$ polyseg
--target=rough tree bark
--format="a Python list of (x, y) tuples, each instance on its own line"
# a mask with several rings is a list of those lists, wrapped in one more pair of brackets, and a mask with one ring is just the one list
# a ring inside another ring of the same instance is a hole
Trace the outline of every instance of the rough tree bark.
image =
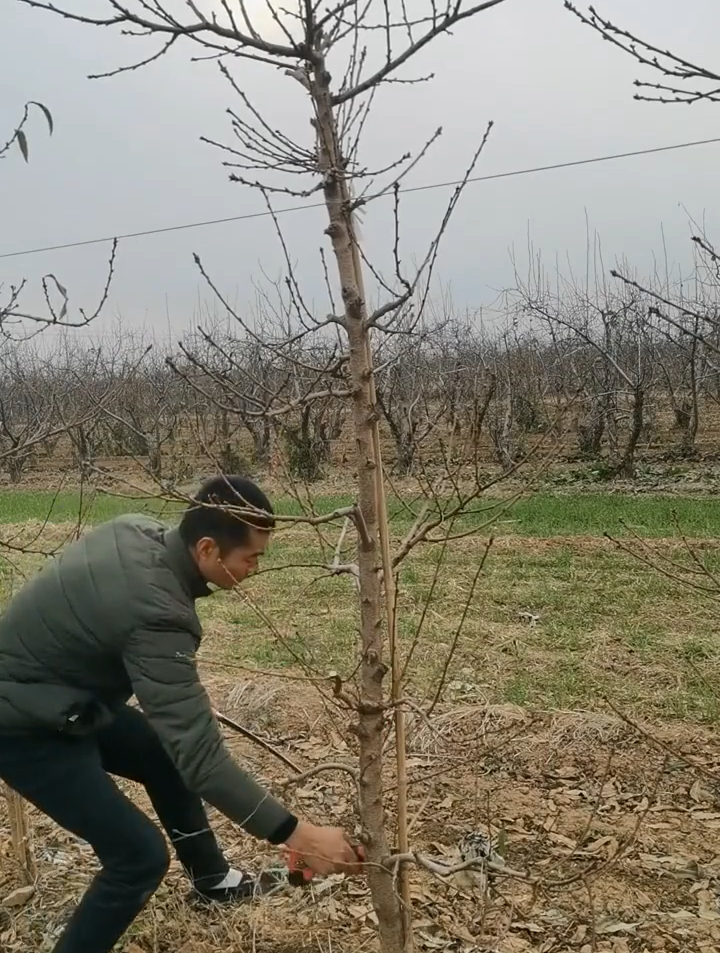
[(638, 443), (642, 433), (644, 420), (645, 390), (640, 384), (633, 389), (632, 404), (632, 422), (629, 436), (621, 458), (616, 467), (617, 475), (627, 479), (634, 479), (636, 474), (635, 455)]
[(349, 344), (349, 365), (352, 384), (352, 413), (358, 481), (358, 506), (365, 529), (360, 538), (358, 565), (361, 597), (360, 606), (362, 657), (361, 675), (362, 703), (357, 726), (360, 750), (360, 812), (367, 839), (368, 878), (373, 901), (378, 917), (381, 943), (386, 953), (403, 950), (402, 920), (400, 906), (393, 890), (391, 874), (381, 866), (389, 854), (386, 835), (382, 772), (383, 756), (384, 696), (383, 683), (388, 670), (383, 657), (383, 634), (379, 524), (376, 489), (376, 469), (378, 465), (373, 444), (373, 425), (376, 412), (373, 399), (371, 351), (368, 341), (367, 309), (353, 247), (351, 196), (346, 178), (330, 91), (330, 75), (322, 58), (315, 65), (310, 92), (315, 108), (324, 196), (329, 222), (327, 232), (331, 240), (341, 285), (345, 310), (344, 321)]

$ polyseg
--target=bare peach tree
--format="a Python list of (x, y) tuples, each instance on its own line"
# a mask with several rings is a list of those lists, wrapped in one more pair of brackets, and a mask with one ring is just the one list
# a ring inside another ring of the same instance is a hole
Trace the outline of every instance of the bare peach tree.
[[(108, 271), (97, 307), (90, 312), (80, 308), (77, 316), (73, 316), (67, 288), (51, 273), (44, 276), (40, 282), (47, 309), (45, 315), (23, 308), (21, 299), (27, 283), (23, 278), (16, 284), (11, 284), (5, 293), (0, 281), (0, 333), (9, 340), (28, 339), (49, 326), (64, 328), (83, 327), (91, 323), (101, 312), (107, 301), (114, 273), (117, 249), (117, 242), (112, 242)], [(7, 141), (0, 146), (0, 161), (9, 157), (12, 150), (17, 149), (27, 164), (30, 156), (27, 128), (34, 110), (44, 115), (50, 135), (54, 128), (53, 116), (47, 106), (39, 102), (31, 101), (25, 104), (19, 123)]]
[(99, 415), (99, 411), (78, 399), (80, 388), (62, 369), (42, 357), (26, 343), (0, 351), (0, 465), (14, 484), (20, 482), (27, 468), (57, 440), (77, 427), (87, 426)]
[(583, 419), (578, 426), (581, 449), (585, 455), (598, 457), (604, 440), (608, 446), (607, 476), (635, 477), (637, 450), (648, 425), (650, 400), (655, 382), (656, 368), (648, 309), (649, 297), (639, 288), (626, 287), (619, 289), (607, 279), (599, 262), (594, 274), (584, 282), (558, 275), (548, 276), (538, 261), (531, 265), (527, 279), (518, 277), (514, 300), (522, 315), (541, 324), (548, 334), (555, 350), (570, 365), (571, 373), (565, 377), (575, 381), (576, 395), (580, 400)]
[(181, 342), (178, 358), (172, 364), (177, 374), (185, 379), (189, 400), (202, 404), (203, 414), (195, 418), (193, 426), (198, 446), (213, 451), (226, 472), (238, 472), (243, 469), (241, 457), (237, 449), (238, 431), (243, 430), (249, 435), (252, 445), (252, 463), (260, 467), (267, 467), (271, 461), (275, 431), (270, 416), (258, 412), (269, 407), (281, 381), (268, 378), (273, 366), (266, 361), (265, 348), (256, 340), (236, 335), (231, 328), (218, 326), (210, 328), (201, 328)]
[[(368, 0), (298, 0), (290, 7), (267, 0), (262, 23), (246, 2), (188, 2), (182, 5), (144, 0), (98, 0), (91, 13), (77, 13), (73, 3), (19, 0), (28, 6), (55, 13), (68, 20), (159, 40), (159, 48), (139, 62), (107, 71), (110, 76), (155, 61), (176, 44), (186, 42), (203, 58), (214, 58), (238, 100), (230, 111), (233, 144), (212, 143), (222, 151), (234, 182), (260, 189), (271, 211), (273, 195), (300, 197), (322, 194), (334, 264), (328, 272), (334, 311), (318, 318), (308, 306), (286, 256), (288, 288), (300, 327), (276, 351), (324, 329), (340, 334), (336, 362), (311, 363), (298, 393), (287, 398), (283, 413), (332, 396), (349, 400), (357, 480), (357, 501), (346, 513), (356, 530), (361, 652), (358, 695), (348, 703), (358, 717), (360, 806), (369, 880), (383, 951), (392, 953), (413, 947), (406, 869), (413, 856), (408, 849), (402, 672), (397, 646), (395, 612), (395, 570), (403, 558), (418, 543), (452, 533), (455, 517), (478, 497), (477, 483), (468, 490), (450, 480), (432, 490), (433, 509), (421, 506), (410, 536), (393, 555), (388, 530), (386, 494), (380, 446), (372, 337), (391, 332), (410, 301), (418, 300), (420, 314), (427, 297), (441, 239), (486, 142), (491, 123), (482, 134), (460, 185), (454, 190), (437, 231), (416, 265), (408, 272), (400, 256), (400, 185), (440, 134), (434, 132), (416, 155), (407, 154), (377, 170), (362, 163), (358, 147), (377, 93), (387, 83), (418, 83), (430, 77), (408, 76), (404, 70), (422, 50), (468, 21), (505, 1), (428, 0), (422, 4)], [(312, 135), (302, 145), (265, 119), (234, 72), (245, 60), (285, 72), (290, 89), (302, 88)], [(356, 218), (362, 208), (386, 195), (396, 211), (389, 274), (374, 266), (359, 237)], [(386, 720), (394, 717), (396, 736), (398, 837), (396, 862), (390, 862), (382, 768)], [(365, 282), (369, 274), (383, 302), (372, 310)], [(222, 294), (199, 259), (200, 270), (221, 301)], [(383, 686), (389, 671), (392, 682), (388, 692)], [(394, 876), (398, 876), (400, 899), (394, 889)]]

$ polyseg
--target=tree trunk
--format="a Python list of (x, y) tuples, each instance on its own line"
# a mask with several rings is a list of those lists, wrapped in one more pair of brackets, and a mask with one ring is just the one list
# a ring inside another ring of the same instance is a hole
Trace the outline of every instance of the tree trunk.
[(414, 434), (407, 431), (402, 433), (397, 449), (397, 456), (396, 467), (397, 471), (400, 476), (407, 476), (411, 474), (414, 466), (415, 449)]
[(386, 819), (383, 800), (382, 759), (384, 715), (383, 681), (387, 672), (383, 657), (383, 634), (378, 517), (372, 428), (376, 409), (373, 405), (371, 352), (368, 346), (367, 310), (355, 265), (352, 244), (350, 194), (346, 181), (329, 87), (330, 78), (321, 59), (316, 65), (311, 91), (315, 109), (320, 168), (324, 178), (323, 189), (329, 221), (327, 232), (331, 240), (345, 305), (345, 324), (349, 345), (349, 364), (352, 388), (352, 412), (358, 480), (358, 505), (364, 525), (360, 538), (358, 558), (360, 590), (360, 627), (362, 658), (360, 673), (362, 701), (357, 728), (360, 752), (360, 812), (365, 834), (369, 884), (378, 922), (380, 941), (384, 953), (401, 953), (403, 946), (402, 921), (400, 906), (394, 892), (391, 873), (381, 866), (389, 854), (385, 828)]
[(497, 384), (497, 380), (493, 376), (485, 393), (481, 399), (476, 388), (473, 399), (471, 423), (471, 438), (472, 444), (476, 451), (478, 450), (481, 437), (482, 428), (486, 420), (491, 403), (495, 395)]
[(149, 454), (148, 455), (148, 470), (153, 477), (159, 481), (162, 477), (163, 464), (162, 455), (162, 445), (158, 435), (146, 435), (145, 438), (148, 445)]
[(627, 479), (635, 479), (635, 451), (643, 430), (644, 416), (644, 402), (645, 394), (642, 385), (637, 385), (634, 390), (633, 399), (632, 427), (623, 456), (617, 468), (617, 475)]
[(695, 443), (699, 427), (699, 410), (696, 357), (697, 353), (697, 319), (696, 321), (696, 331), (692, 341), (690, 361), (691, 408), (691, 419), (687, 431), (684, 449), (689, 457), (696, 452)]
[(246, 422), (246, 426), (252, 437), (254, 460), (260, 466), (266, 466), (270, 463), (271, 451), (272, 430), (269, 419), (263, 417), (260, 421), (250, 423)]
[(579, 425), (578, 430), (578, 449), (581, 456), (587, 459), (599, 459), (602, 449), (602, 442), (605, 429), (605, 416), (604, 409), (593, 406), (591, 415), (586, 422)]
[(413, 468), (415, 451), (415, 429), (410, 415), (402, 398), (394, 398), (392, 392), (383, 395), (380, 391), (376, 391), (376, 402), (387, 423), (395, 445), (396, 457), (395, 468), (397, 473), (402, 476), (410, 474)]
[(95, 463), (96, 456), (94, 442), (87, 430), (81, 423), (74, 430), (70, 432), (70, 438), (73, 445), (75, 458), (78, 465), (83, 473), (87, 472)]
[(505, 412), (502, 419), (494, 421), (490, 428), (491, 436), (495, 449), (496, 459), (505, 472), (509, 472), (516, 465), (519, 458), (518, 450), (515, 445), (512, 432), (512, 412), (511, 403), (508, 398)]
[(7, 472), (12, 483), (19, 483), (22, 479), (27, 457), (21, 454), (16, 455), (8, 455), (6, 459)]

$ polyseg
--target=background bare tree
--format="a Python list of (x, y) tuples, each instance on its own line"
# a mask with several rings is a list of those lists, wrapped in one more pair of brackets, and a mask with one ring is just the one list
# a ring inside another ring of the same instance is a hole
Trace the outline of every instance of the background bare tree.
[(654, 385), (655, 369), (654, 340), (648, 318), (648, 297), (638, 288), (618, 288), (606, 280), (601, 263), (594, 270), (594, 279), (581, 285), (576, 279), (555, 275), (551, 280), (538, 260), (531, 265), (528, 280), (518, 280), (517, 303), (522, 314), (541, 323), (556, 353), (562, 354), (572, 370), (565, 380), (575, 380), (576, 393), (581, 399), (581, 415), (577, 418), (578, 450), (585, 457), (598, 456), (605, 440), (609, 449), (608, 474), (631, 479), (635, 476), (637, 449), (648, 428), (650, 417), (649, 396)]
[(25, 471), (34, 462), (37, 466), (40, 455), (51, 456), (59, 441), (78, 432), (92, 432), (101, 416), (105, 394), (98, 392), (96, 406), (86, 400), (84, 386), (75, 376), (74, 367), (49, 359), (26, 342), (20, 346), (7, 344), (0, 351), (0, 458), (12, 482), (20, 482)]
[[(13, 339), (25, 340), (49, 326), (64, 328), (83, 327), (88, 325), (98, 317), (107, 302), (115, 268), (118, 241), (113, 241), (111, 247), (107, 276), (96, 309), (89, 311), (79, 308), (77, 317), (73, 317), (67, 288), (51, 272), (42, 278), (41, 285), (47, 311), (44, 315), (25, 309), (21, 300), (26, 287), (26, 280), (22, 279), (5, 290), (0, 282), (0, 335)], [(18, 125), (4, 145), (0, 145), (0, 161), (8, 158), (15, 145), (27, 163), (30, 155), (27, 129), (34, 111), (42, 113), (51, 136), (54, 128), (53, 116), (47, 106), (35, 101), (28, 101), (25, 105)]]
[[(650, 317), (658, 319), (671, 348), (663, 348), (659, 363), (669, 394), (676, 427), (680, 434), (680, 454), (693, 456), (699, 425), (700, 401), (698, 396), (701, 389), (714, 399), (717, 385), (718, 323), (717, 293), (720, 276), (720, 257), (704, 232), (693, 221), (696, 262), (694, 289), (689, 301), (683, 287), (671, 288), (668, 280), (639, 282), (625, 265), (612, 272), (625, 287), (645, 295)], [(663, 48), (604, 17), (594, 6), (588, 6), (587, 13), (569, 0), (564, 5), (585, 25), (644, 67), (662, 77), (662, 81), (635, 80), (637, 100), (665, 104), (708, 102), (720, 102), (720, 73), (715, 69), (697, 64), (667, 47)], [(715, 388), (706, 386), (712, 380)]]
[[(530, 284), (526, 281), (507, 297), (489, 329), (460, 315), (445, 312), (441, 322), (378, 337), (371, 347), (377, 374), (379, 434), (394, 477), (424, 479), (445, 460), (511, 470), (537, 441), (552, 447), (556, 465), (571, 466), (576, 480), (592, 470), (606, 478), (632, 478), (632, 470), (668, 461), (706, 457), (714, 451), (707, 438), (720, 397), (718, 362), (718, 286), (710, 256), (698, 253), (695, 276), (671, 281), (653, 279), (621, 296), (604, 280), (595, 288), (579, 288), (573, 278)], [(225, 470), (311, 481), (354, 466), (347, 355), (326, 328), (293, 341), (266, 324), (252, 333), (220, 326), (187, 334), (167, 364), (162, 344), (119, 330), (81, 347), (72, 335), (36, 347), (7, 343), (0, 353), (7, 447), (15, 446), (14, 479), (23, 480), (29, 473), (75, 467), (87, 478), (126, 464), (142, 468), (147, 480), (184, 481), (211, 465)], [(637, 441), (633, 436), (634, 391), (627, 379), (643, 382), (642, 423)], [(43, 421), (30, 446), (26, 429), (33, 420)], [(36, 413), (17, 413), (19, 394)], [(620, 466), (628, 451), (636, 466)]]

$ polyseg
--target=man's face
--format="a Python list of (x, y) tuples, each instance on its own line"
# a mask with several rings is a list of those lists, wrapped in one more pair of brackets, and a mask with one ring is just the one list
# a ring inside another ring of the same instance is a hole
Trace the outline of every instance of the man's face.
[(249, 528), (249, 536), (246, 543), (222, 554), (216, 541), (208, 537), (200, 539), (194, 547), (194, 555), (200, 573), (207, 582), (226, 590), (232, 589), (257, 570), (259, 560), (266, 550), (270, 536), (270, 532)]

